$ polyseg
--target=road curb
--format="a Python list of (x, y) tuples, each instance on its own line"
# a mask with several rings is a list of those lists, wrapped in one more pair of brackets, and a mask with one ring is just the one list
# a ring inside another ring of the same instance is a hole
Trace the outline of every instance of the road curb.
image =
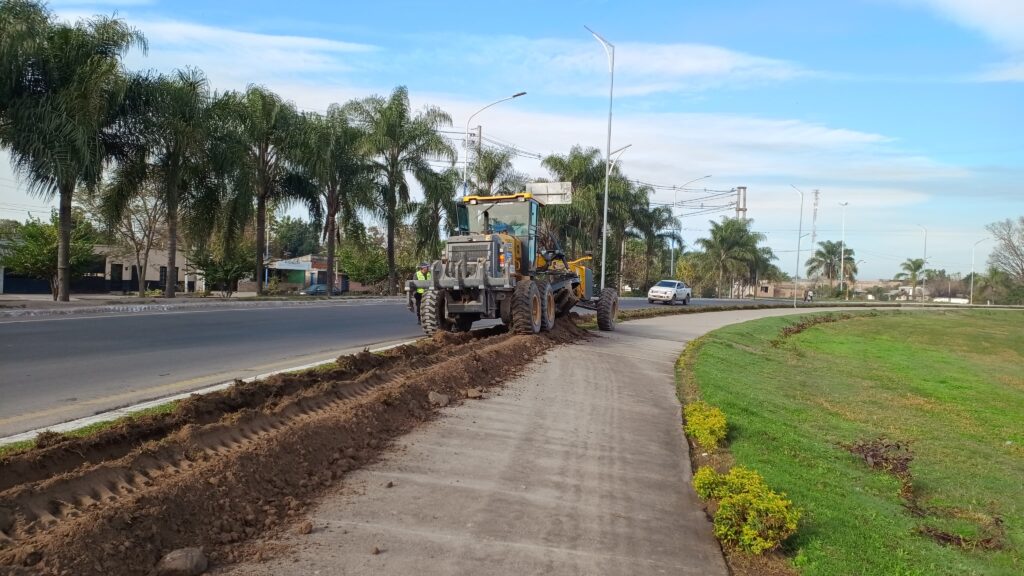
[[(98, 423), (113, 421), (140, 411), (148, 409), (177, 400), (183, 399), (196, 395), (203, 395), (226, 389), (232, 385), (238, 380), (248, 383), (279, 374), (310, 369), (337, 361), (332, 359), (273, 371), (241, 379), (236, 379), (208, 386), (192, 391), (179, 393), (104, 412), (90, 416), (5, 437), (0, 439), (0, 446), (6, 445), (33, 439), (39, 434), (46, 431), (65, 433)], [(417, 342), (420, 339), (411, 339), (388, 344), (377, 348), (355, 347), (347, 350), (367, 350), (373, 354)], [(339, 355), (347, 353), (343, 350)]]

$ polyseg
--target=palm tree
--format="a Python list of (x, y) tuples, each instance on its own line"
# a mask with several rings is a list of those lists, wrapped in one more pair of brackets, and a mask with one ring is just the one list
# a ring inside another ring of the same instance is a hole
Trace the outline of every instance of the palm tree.
[(754, 286), (754, 297), (757, 298), (758, 288), (761, 281), (775, 281), (779, 280), (782, 274), (778, 267), (772, 263), (776, 258), (772, 249), (766, 246), (760, 246), (755, 249), (747, 263), (747, 272), (746, 281)]
[(753, 221), (733, 218), (724, 218), (721, 222), (710, 221), (710, 237), (698, 239), (698, 243), (718, 276), (718, 281), (716, 287), (717, 295), (721, 297), (723, 282), (727, 274), (732, 275), (740, 271), (751, 261), (757, 257), (758, 244), (765, 239), (764, 234), (752, 231), (750, 227)]
[(389, 272), (388, 294), (396, 294), (398, 285), (395, 258), (395, 236), (401, 215), (407, 210), (410, 198), (407, 174), (411, 173), (418, 179), (430, 173), (428, 160), (441, 159), (454, 164), (457, 155), (452, 145), (438, 133), (438, 129), (452, 124), (451, 116), (439, 108), (430, 106), (413, 115), (411, 111), (407, 87), (400, 86), (386, 99), (377, 95), (348, 103), (345, 109), (350, 118), (366, 130), (361, 146), (362, 152), (368, 157), (377, 180), (376, 187), (375, 209), (385, 222), (387, 231), (386, 252)]
[(635, 227), (645, 244), (645, 263), (644, 282), (641, 288), (645, 292), (651, 285), (651, 265), (659, 248), (664, 246), (667, 240), (674, 241), (679, 241), (676, 230), (679, 226), (678, 220), (674, 217), (670, 208), (666, 206), (661, 206), (651, 209), (641, 210), (636, 215)]
[(416, 176), (423, 186), (424, 200), (415, 206), (414, 227), (416, 234), (416, 248), (417, 254), (433, 259), (440, 257), (443, 247), (442, 234), (449, 235), (453, 233), (456, 227), (456, 192), (461, 180), (461, 176), (456, 168), (451, 168), (441, 173), (432, 171)]
[(564, 206), (554, 206), (546, 208), (543, 216), (545, 229), (556, 234), (560, 241), (564, 241), (568, 246), (570, 254), (577, 255), (584, 251), (595, 251), (600, 247), (602, 199), (600, 195), (603, 188), (605, 164), (602, 159), (600, 150), (592, 147), (584, 149), (579, 146), (573, 146), (568, 155), (552, 155), (545, 158), (542, 163), (558, 181), (571, 181), (573, 189), (572, 204)]
[(208, 176), (207, 155), (212, 118), (209, 86), (205, 74), (195, 69), (187, 69), (153, 79), (141, 78), (132, 93), (133, 106), (143, 111), (138, 122), (142, 131), (142, 145), (134, 148), (133, 153), (117, 166), (112, 184), (106, 191), (108, 208), (113, 219), (120, 219), (132, 200), (142, 194), (147, 186), (151, 186), (162, 200), (166, 213), (168, 262), (164, 297), (175, 298), (177, 283), (177, 255), (180, 218), (183, 210), (188, 212), (201, 190), (209, 190), (201, 184)]
[(479, 150), (474, 161), (470, 165), (469, 171), (475, 193), (480, 195), (507, 194), (521, 190), (526, 181), (526, 176), (515, 171), (511, 161), (513, 157), (512, 151), (484, 148)]
[(244, 93), (231, 92), (225, 95), (222, 104), (231, 114), (242, 146), (235, 186), (239, 193), (239, 203), (256, 203), (255, 277), (257, 292), (262, 292), (268, 208), (300, 199), (308, 204), (314, 201), (311, 188), (290, 160), (301, 139), (302, 119), (293, 105), (284, 101), (275, 93), (261, 86), (249, 86)]
[(838, 278), (840, 269), (840, 254), (842, 245), (840, 242), (826, 241), (819, 242), (819, 247), (805, 263), (807, 276), (823, 276), (829, 281), (830, 287), (834, 286), (834, 282)]
[(364, 132), (350, 123), (339, 105), (331, 105), (325, 117), (315, 114), (306, 115), (304, 135), (295, 160), (318, 197), (317, 209), (311, 215), (314, 219), (323, 218), (323, 234), (327, 249), (327, 267), (330, 272), (327, 282), (327, 294), (333, 294), (339, 218), (342, 230), (349, 229), (360, 206), (367, 204), (370, 189), (369, 168), (359, 149)]
[(10, 151), (15, 171), (29, 182), (30, 193), (46, 198), (59, 197), (58, 300), (69, 301), (70, 285), (69, 247), (72, 230), (72, 195), (79, 185), (93, 191), (98, 186), (106, 163), (121, 153), (124, 140), (120, 132), (123, 98), (128, 83), (121, 59), (132, 47), (147, 48), (143, 35), (119, 19), (100, 17), (79, 21), (72, 25), (56, 22), (50, 12), (40, 3), (22, 0), (8, 0), (0, 5), (0, 146)]
[[(908, 259), (900, 265), (903, 271), (894, 276), (895, 279), (908, 279), (911, 285), (912, 295), (916, 291), (917, 281), (919, 276), (923, 270), (925, 265), (924, 259), (916, 258), (918, 259)], [(924, 295), (922, 290), (922, 300)]]

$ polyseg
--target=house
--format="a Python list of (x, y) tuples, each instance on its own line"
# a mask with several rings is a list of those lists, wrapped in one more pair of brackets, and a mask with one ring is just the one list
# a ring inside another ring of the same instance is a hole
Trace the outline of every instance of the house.
[[(72, 293), (127, 293), (138, 290), (139, 269), (133, 253), (128, 253), (122, 248), (110, 245), (95, 245), (93, 251), (95, 257), (82, 276), (73, 280), (71, 288)], [(19, 276), (0, 266), (0, 293), (29, 294), (49, 294), (50, 290), (49, 280)], [(163, 289), (166, 285), (168, 273), (167, 267), (168, 251), (159, 249), (151, 249), (145, 272), (143, 276), (145, 289), (150, 290)], [(183, 250), (177, 250), (177, 259), (176, 274), (179, 290), (192, 292), (196, 290), (197, 281), (201, 286), (202, 280), (193, 272), (189, 273), (187, 256)]]

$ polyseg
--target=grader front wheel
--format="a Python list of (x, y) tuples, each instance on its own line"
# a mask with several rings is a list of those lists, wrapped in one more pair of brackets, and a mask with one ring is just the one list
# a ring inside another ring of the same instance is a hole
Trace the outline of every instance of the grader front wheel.
[(451, 324), (445, 317), (444, 304), (445, 300), (444, 295), (435, 290), (426, 290), (422, 297), (420, 311), (420, 319), (422, 327), (425, 333), (430, 336), (439, 331), (449, 331), (451, 328)]
[(613, 331), (618, 313), (618, 292), (613, 288), (605, 288), (600, 293), (596, 308), (598, 323), (598, 328), (602, 331)]

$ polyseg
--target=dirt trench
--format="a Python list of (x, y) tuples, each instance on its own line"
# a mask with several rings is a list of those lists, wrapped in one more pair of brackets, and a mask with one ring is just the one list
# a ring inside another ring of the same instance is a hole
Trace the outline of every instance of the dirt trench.
[(164, 554), (178, 548), (200, 546), (214, 564), (230, 563), (252, 553), (247, 544), (256, 535), (284, 528), (303, 513), (315, 498), (351, 471), (375, 459), (392, 439), (433, 416), (436, 409), (427, 399), (430, 391), (447, 394), (457, 401), (470, 388), (492, 386), (520, 373), (548, 348), (586, 338), (587, 332), (562, 320), (552, 332), (536, 336), (515, 336), (493, 329), (464, 334), (438, 334), (434, 339), (376, 354), (364, 353), (343, 357), (329, 370), (276, 376), (253, 383), (239, 383), (225, 391), (186, 400), (173, 413), (136, 420), (87, 439), (62, 440), (0, 461), (0, 574), (147, 575)]

